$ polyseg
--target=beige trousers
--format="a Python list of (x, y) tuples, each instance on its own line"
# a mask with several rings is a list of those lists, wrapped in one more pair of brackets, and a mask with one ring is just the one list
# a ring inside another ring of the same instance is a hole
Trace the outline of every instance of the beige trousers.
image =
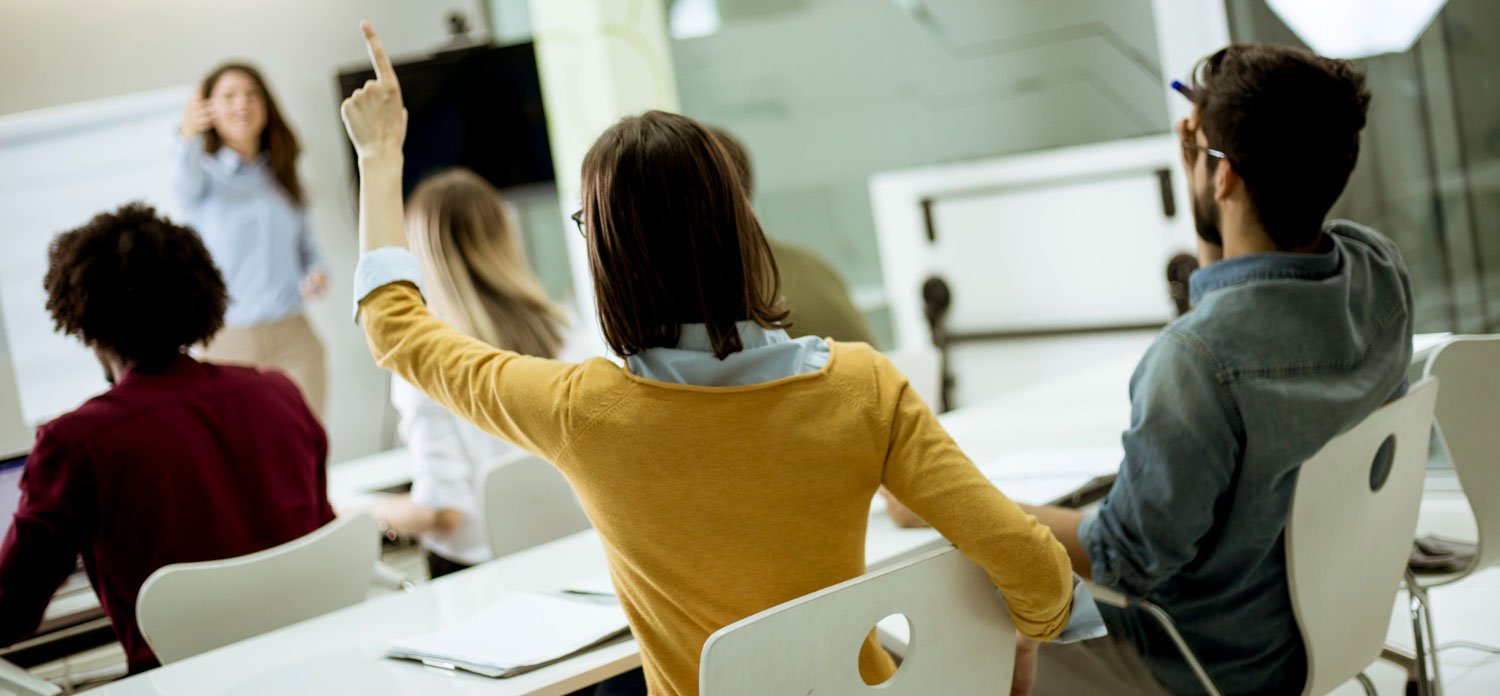
[(1065, 645), (1043, 644), (1039, 649), (1037, 674), (1033, 696), (1171, 696), (1155, 677), (1128, 639), (1111, 636)]
[(304, 315), (298, 315), (251, 327), (225, 327), (204, 349), (202, 357), (210, 362), (249, 365), (276, 369), (286, 374), (301, 390), (310, 409), (321, 421), (325, 404), (326, 388), (326, 369), (323, 345)]

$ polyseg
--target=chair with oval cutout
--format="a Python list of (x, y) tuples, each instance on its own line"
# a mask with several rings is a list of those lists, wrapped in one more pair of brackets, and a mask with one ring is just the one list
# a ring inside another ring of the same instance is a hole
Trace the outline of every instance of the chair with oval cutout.
[(912, 642), (897, 673), (877, 690), (888, 696), (924, 696), (932, 694), (1008, 694), (1014, 664), (1015, 630), (1004, 605), (987, 575), (950, 546), (883, 570), (861, 576), (777, 606), (720, 629), (704, 644), (700, 669), (701, 693), (705, 696), (759, 696), (765, 694), (875, 694), (877, 688), (866, 685), (858, 669), (858, 653), (877, 621), (895, 614), (904, 615), (910, 623)]
[[(1378, 409), (1358, 425), (1332, 439), (1300, 468), (1284, 538), (1289, 590), (1296, 621), (1307, 651), (1307, 679), (1302, 696), (1321, 696), (1354, 679), (1371, 695), (1376, 691), (1363, 670), (1381, 657), (1393, 606), (1404, 577), (1423, 492), (1432, 420), (1439, 384), (1429, 377), (1411, 388), (1406, 395)], [(1105, 589), (1094, 593), (1100, 603), (1138, 606), (1156, 619), (1174, 642), (1208, 694), (1216, 696), (1221, 693), (1164, 608)], [(1416, 630), (1418, 659), (1423, 661), (1429, 648)], [(1423, 673), (1422, 690), (1431, 686)]]

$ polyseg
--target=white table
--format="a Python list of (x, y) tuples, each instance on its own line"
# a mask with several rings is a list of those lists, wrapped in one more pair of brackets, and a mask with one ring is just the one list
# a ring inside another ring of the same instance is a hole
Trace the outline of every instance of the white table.
[[(390, 595), (216, 650), (98, 689), (95, 693), (140, 696), (358, 693), (379, 696), (414, 694), (438, 696), (549, 696), (567, 693), (639, 666), (639, 648), (633, 640), (600, 649), (528, 674), (500, 681), (383, 658), (387, 642), (448, 626), (517, 590), (546, 590), (608, 572), (598, 535), (587, 531), (434, 581), (411, 592)], [(942, 417), (945, 425), (976, 462), (1031, 448), (1113, 445), (1129, 419), (1125, 385), (1138, 356), (1131, 355), (1082, 368), (1077, 373)], [(901, 529), (879, 511), (872, 513), (867, 541), (867, 563), (873, 567), (890, 564), (947, 543), (931, 529)], [(365, 479), (352, 475), (346, 482), (358, 486)]]
[(328, 466), (328, 498), (334, 507), (358, 502), (379, 491), (410, 483), (413, 465), (410, 453), (404, 448), (397, 448)]

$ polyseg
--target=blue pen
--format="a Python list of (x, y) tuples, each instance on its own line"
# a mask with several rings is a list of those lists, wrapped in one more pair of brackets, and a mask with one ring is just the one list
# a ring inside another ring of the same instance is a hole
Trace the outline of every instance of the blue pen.
[(1178, 92), (1191, 101), (1194, 100), (1193, 90), (1188, 86), (1177, 80), (1173, 80), (1170, 85), (1172, 89)]

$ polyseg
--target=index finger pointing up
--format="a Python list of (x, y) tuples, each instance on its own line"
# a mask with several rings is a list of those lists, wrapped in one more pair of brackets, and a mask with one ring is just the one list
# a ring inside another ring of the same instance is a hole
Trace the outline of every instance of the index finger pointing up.
[(361, 21), (361, 27), (365, 40), (370, 59), (375, 72), (377, 81), (393, 84), (397, 83), (395, 71), (382, 43), (372, 25), (367, 21)]

